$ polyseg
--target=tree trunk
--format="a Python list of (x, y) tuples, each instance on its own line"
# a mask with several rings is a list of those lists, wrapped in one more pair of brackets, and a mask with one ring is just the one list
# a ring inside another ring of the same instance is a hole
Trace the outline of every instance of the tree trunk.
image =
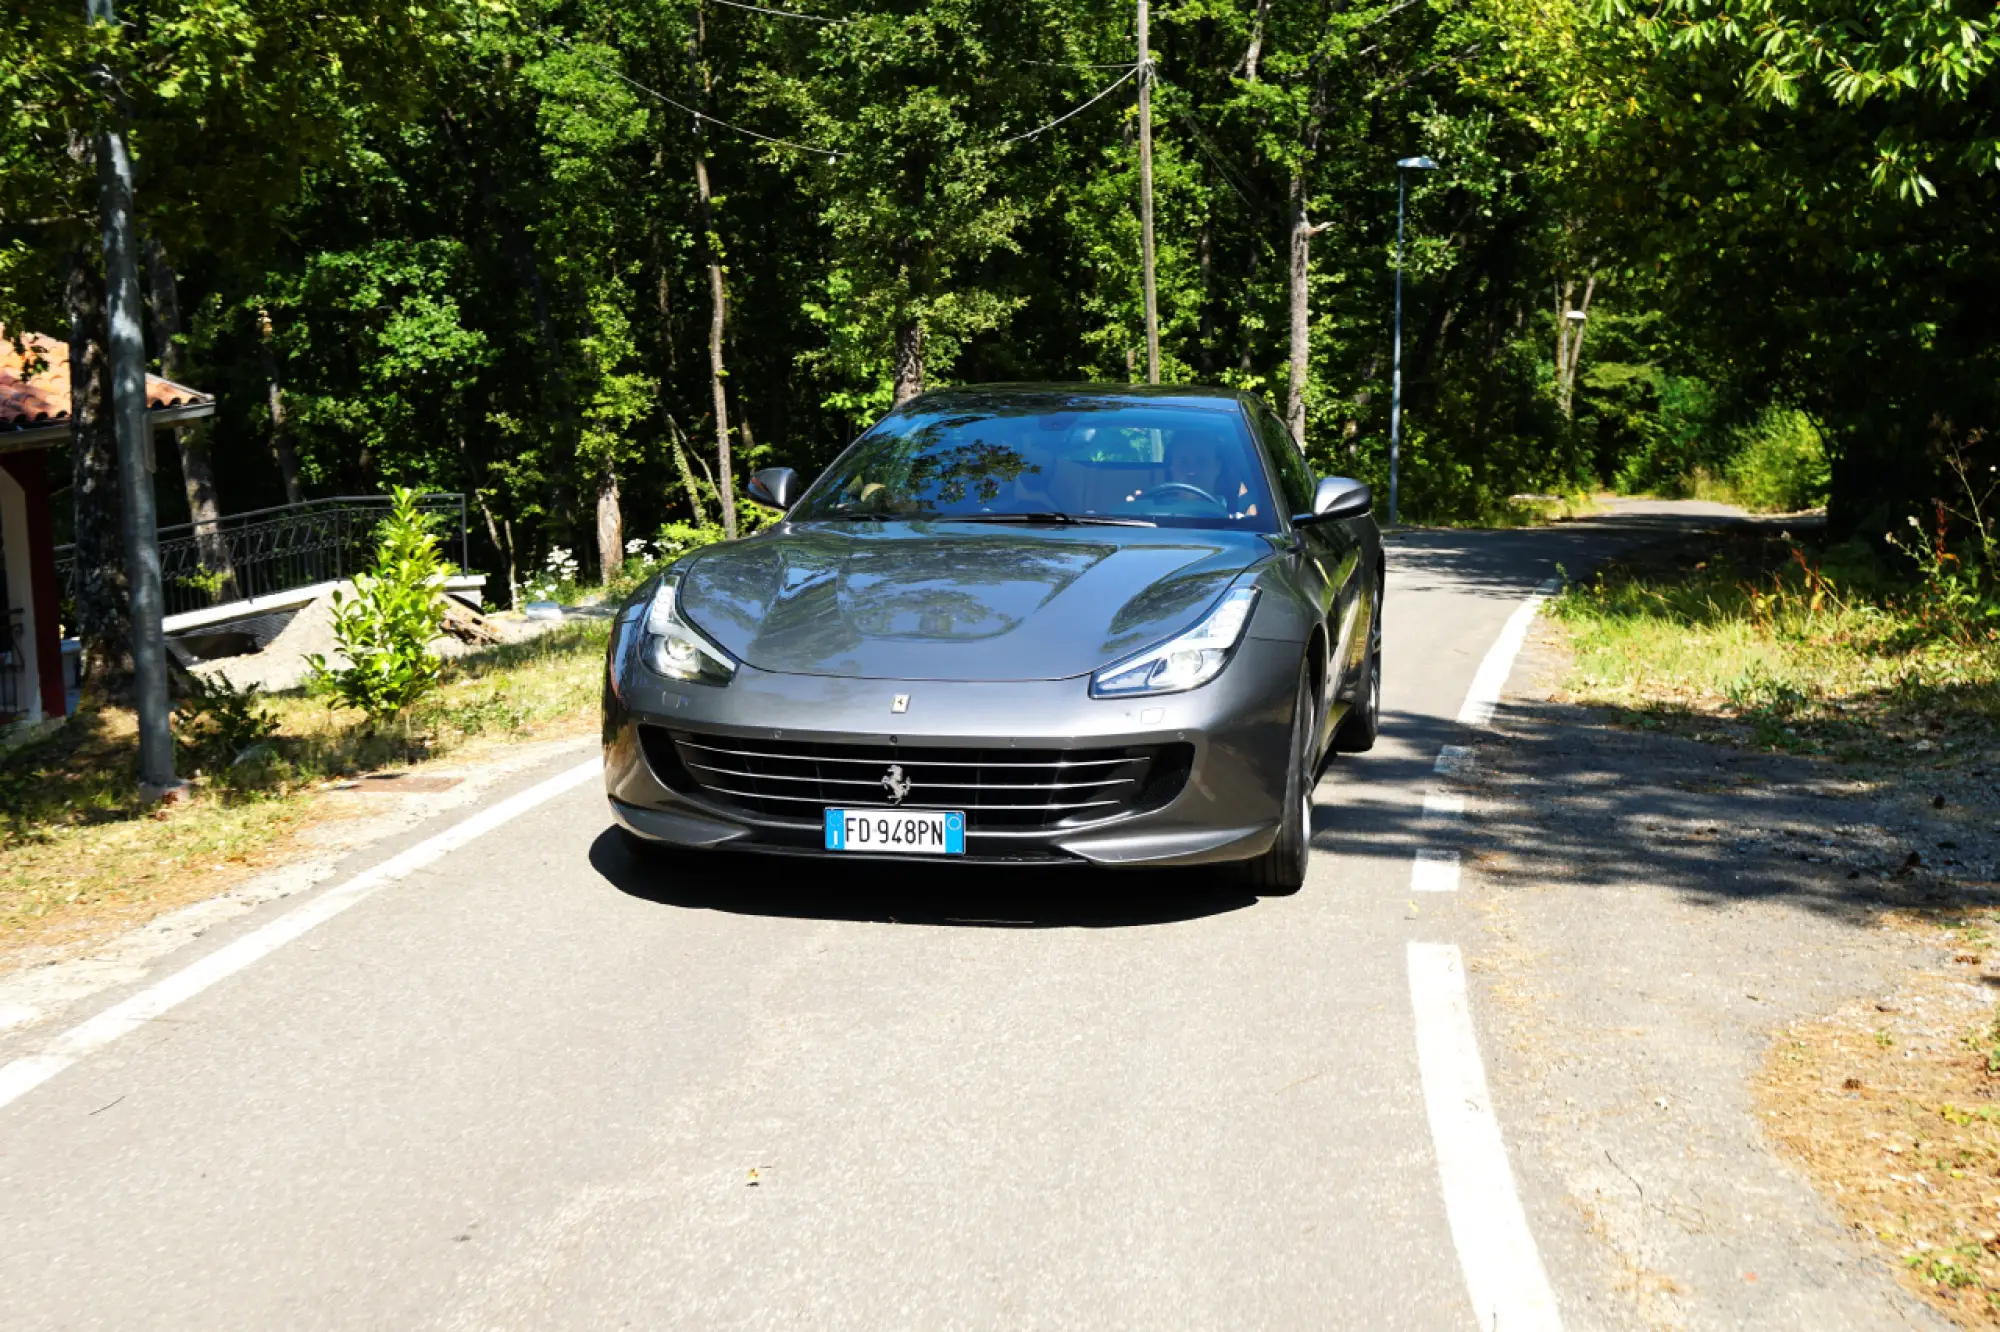
[(1258, 0), (1253, 16), (1250, 39), (1241, 65), (1246, 83), (1256, 84), (1259, 77), (1259, 67), (1270, 0)]
[[(1213, 296), (1212, 218), (1210, 209), (1204, 208), (1197, 239), (1197, 252), (1200, 300), (1198, 329), (1197, 366), (1205, 380), (1214, 377), (1213, 339), (1214, 335)], [(1214, 194), (1214, 172), (1212, 163), (1204, 158), (1204, 198), (1212, 199)]]
[(104, 291), (87, 248), (72, 253), (64, 296), (69, 325), (75, 560), (75, 605), (77, 633), (82, 642), (82, 692), (87, 700), (97, 704), (129, 693), (133, 672), (129, 588), (124, 557), (117, 454), (110, 411), (109, 361), (106, 346)]
[(1159, 384), (1161, 373), (1155, 262), (1153, 176), (1151, 121), (1151, 75), (1149, 47), (1149, 0), (1137, 0), (1138, 105), (1142, 279), (1147, 359), (1147, 383)]
[(267, 309), (260, 307), (257, 314), (260, 359), (267, 383), (267, 400), (271, 423), (271, 448), (284, 488), (288, 503), (300, 503), (305, 498), (300, 478), (298, 460), (288, 427), (283, 389), (273, 341), (273, 325)]
[(1564, 385), (1566, 381), (1565, 362), (1568, 346), (1566, 311), (1573, 285), (1558, 278), (1553, 284), (1555, 324), (1554, 377), (1555, 396), (1559, 411), (1567, 418), (1568, 414)]
[(1241, 311), (1248, 308), (1254, 292), (1260, 265), (1260, 252), (1257, 244), (1253, 243), (1248, 246), (1244, 277), (1242, 306), (1238, 316), (1239, 354), (1239, 370), (1247, 376), (1254, 369), (1254, 353), (1251, 322)]
[(909, 319), (897, 327), (894, 340), (893, 403), (899, 405), (921, 394), (925, 386), (925, 330), (921, 320)]
[[(208, 446), (206, 421), (176, 427), (173, 432), (179, 452), (184, 489), (204, 569), (221, 577), (211, 599), (216, 605), (239, 597), (227, 544), (219, 533), (220, 508), (212, 460)], [(150, 237), (145, 248), (155, 336), (163, 376), (182, 383), (187, 372), (181, 338), (176, 276), (162, 244)]]
[(1371, 353), (1363, 368), (1359, 379), (1362, 385), (1351, 398), (1352, 413), (1343, 426), (1342, 438), (1351, 461), (1358, 460), (1360, 417), (1365, 414), (1372, 399), (1372, 383), (1381, 366), (1381, 353)]
[(511, 517), (502, 520), (502, 533), (504, 537), (507, 556), (510, 599), (510, 609), (520, 610), (520, 586), (517, 574), (517, 550), (512, 528)]
[(1559, 284), (1557, 303), (1557, 350), (1556, 369), (1558, 406), (1566, 420), (1572, 417), (1574, 386), (1587, 325), (1588, 311), (1594, 289), (1595, 278), (1593, 274), (1587, 278), (1577, 313), (1586, 317), (1572, 320), (1569, 316), (1574, 289), (1574, 281), (1566, 278)]
[(503, 543), (502, 533), (484, 493), (475, 491), (475, 499), (482, 515), (492, 544), (496, 552), (502, 555), (507, 561), (508, 605), (510, 610), (519, 610), (519, 590), (511, 534), (511, 522), (508, 526), (506, 539)]
[[(695, 149), (694, 164), (698, 196), (700, 225), (707, 258), (711, 301), (709, 348), (710, 378), (718, 470), (717, 494), (726, 538), (737, 536), (737, 520), (733, 490), (733, 465), (725, 388), (724, 341), (727, 308), (721, 248), (714, 227), (712, 199), (701, 120), (696, 118), (693, 129)], [(702, 46), (705, 36), (705, 18), (698, 7), (694, 30), (689, 39), (689, 58), (698, 83), (697, 94), (705, 101), (710, 88), (708, 74), (702, 59)]]
[[(672, 284), (672, 271), (670, 255), (663, 230), (655, 227), (652, 238), (655, 269), (655, 301), (661, 347), (665, 354), (660, 380), (662, 384), (670, 383), (677, 356), (673, 325)], [(666, 174), (667, 160), (666, 149), (664, 143), (655, 146), (654, 167), (664, 180)]]
[(693, 473), (677, 422), (668, 414), (669, 439), (672, 455), (689, 503), (692, 520), (697, 527), (706, 527), (708, 522), (699, 486)]
[(596, 532), (601, 584), (610, 585), (622, 570), (624, 559), (624, 543), (618, 478), (615, 469), (607, 464), (598, 478), (596, 513)]
[(1305, 183), (1302, 176), (1294, 175), (1290, 187), (1292, 218), (1289, 236), (1289, 380), (1287, 404), (1287, 424), (1296, 439), (1303, 444), (1305, 436), (1310, 348), (1310, 241), (1317, 228), (1308, 221)]

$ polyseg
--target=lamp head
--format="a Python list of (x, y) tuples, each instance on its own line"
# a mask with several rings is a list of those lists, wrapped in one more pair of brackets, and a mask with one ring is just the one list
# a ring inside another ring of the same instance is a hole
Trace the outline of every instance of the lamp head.
[(1416, 156), (1398, 160), (1397, 165), (1400, 169), (1433, 170), (1438, 169), (1438, 163), (1426, 156)]

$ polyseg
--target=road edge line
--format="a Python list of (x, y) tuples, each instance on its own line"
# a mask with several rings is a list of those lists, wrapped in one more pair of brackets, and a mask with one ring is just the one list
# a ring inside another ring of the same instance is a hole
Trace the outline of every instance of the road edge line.
[(1511, 615), (1495, 642), (1483, 659), (1457, 717), (1459, 723), (1470, 726), (1485, 726), (1491, 721), (1516, 657), (1524, 644), (1529, 625), (1543, 604), (1560, 589), (1560, 580), (1552, 578), (1543, 582)]
[(1560, 1332), (1563, 1325), (1515, 1184), (1498, 1121), (1492, 1107), (1464, 980), (1462, 954), (1455, 944), (1408, 942), (1407, 958), (1420, 1076), (1447, 1216), (1478, 1327), (1513, 1332)]
[(602, 757), (595, 757), (500, 801), (353, 876), (186, 967), (163, 978), (48, 1041), (39, 1053), (18, 1057), (0, 1068), (0, 1109), (8, 1105), (89, 1055), (247, 967), (381, 890), (504, 825), (508, 821), (602, 774)]

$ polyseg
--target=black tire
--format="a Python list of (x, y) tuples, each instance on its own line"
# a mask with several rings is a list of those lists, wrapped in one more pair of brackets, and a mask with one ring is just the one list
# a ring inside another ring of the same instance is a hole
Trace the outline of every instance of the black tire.
[(1361, 753), (1372, 749), (1379, 736), (1381, 712), (1381, 663), (1382, 641), (1380, 593), (1379, 587), (1371, 617), (1368, 651), (1362, 667), (1362, 678), (1357, 684), (1354, 701), (1335, 732), (1332, 749), (1341, 753)]
[(1310, 855), (1312, 778), (1309, 774), (1313, 734), (1318, 713), (1310, 669), (1302, 670), (1295, 702), (1281, 820), (1276, 838), (1266, 853), (1242, 863), (1241, 870), (1250, 887), (1261, 895), (1281, 896), (1296, 893), (1304, 884)]

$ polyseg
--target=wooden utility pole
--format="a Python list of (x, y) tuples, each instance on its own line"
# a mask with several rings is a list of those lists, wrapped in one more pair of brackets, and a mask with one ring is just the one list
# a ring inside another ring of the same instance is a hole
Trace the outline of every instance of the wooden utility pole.
[(1156, 291), (1151, 124), (1151, 77), (1149, 47), (1149, 0), (1137, 0), (1138, 113), (1141, 190), (1142, 255), (1148, 384), (1160, 383), (1160, 355)]
[[(96, 141), (101, 228), (106, 271), (106, 307), (113, 414), (118, 451), (124, 539), (129, 574), (134, 682), (142, 790), (155, 799), (185, 785), (176, 779), (163, 625), (163, 596), (153, 478), (154, 467), (146, 417), (143, 317), (133, 219), (133, 168), (123, 130), (124, 97), (113, 69), (101, 65), (98, 72), (106, 102), (106, 126)], [(87, 0), (89, 21), (117, 27), (112, 0)]]

